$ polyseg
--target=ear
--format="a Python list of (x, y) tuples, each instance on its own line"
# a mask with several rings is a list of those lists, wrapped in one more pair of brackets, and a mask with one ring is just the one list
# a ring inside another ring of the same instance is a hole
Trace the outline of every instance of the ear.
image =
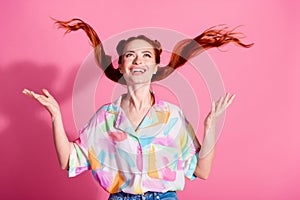
[(118, 66), (118, 70), (119, 70), (122, 75), (124, 72), (121, 66), (119, 64)]

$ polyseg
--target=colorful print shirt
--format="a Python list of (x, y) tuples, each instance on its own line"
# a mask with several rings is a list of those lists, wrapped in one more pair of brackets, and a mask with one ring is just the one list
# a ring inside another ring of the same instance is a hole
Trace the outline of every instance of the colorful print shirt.
[(148, 191), (160, 192), (183, 190), (185, 182), (185, 177), (192, 180), (196, 177), (193, 174), (196, 167), (200, 146), (193, 129), (190, 123), (188, 122), (180, 108), (172, 104), (159, 99), (155, 94), (155, 103), (149, 110), (136, 130), (132, 127), (131, 123), (120, 106), (123, 95), (121, 95), (115, 102), (102, 106), (95, 114), (81, 131), (78, 139), (73, 142), (74, 147), (69, 159), (69, 177), (73, 177), (87, 170), (92, 170), (92, 173), (97, 182), (109, 193), (116, 193), (121, 191), (133, 194), (142, 194)]

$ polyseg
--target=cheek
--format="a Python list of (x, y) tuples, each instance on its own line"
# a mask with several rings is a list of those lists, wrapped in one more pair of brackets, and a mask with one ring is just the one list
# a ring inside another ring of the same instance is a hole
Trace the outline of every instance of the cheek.
[(123, 58), (122, 65), (125, 67), (129, 65), (132, 64), (133, 60), (134, 59), (129, 58), (125, 58), (124, 60)]
[(124, 61), (123, 62), (123, 63), (118, 66), (120, 67), (118, 67), (120, 72), (122, 73), (122, 74), (127, 72), (129, 70), (130, 64)]

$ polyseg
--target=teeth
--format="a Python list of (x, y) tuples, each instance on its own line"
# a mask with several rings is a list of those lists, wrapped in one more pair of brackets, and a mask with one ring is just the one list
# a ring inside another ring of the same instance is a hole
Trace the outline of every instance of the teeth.
[(144, 73), (145, 71), (145, 69), (134, 69), (131, 71), (136, 72), (140, 72)]

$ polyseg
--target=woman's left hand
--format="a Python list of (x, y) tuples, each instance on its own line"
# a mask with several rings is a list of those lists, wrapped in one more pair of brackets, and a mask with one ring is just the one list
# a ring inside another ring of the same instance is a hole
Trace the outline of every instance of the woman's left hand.
[(212, 104), (210, 113), (209, 113), (205, 119), (204, 123), (205, 127), (215, 127), (218, 119), (224, 112), (229, 106), (233, 101), (236, 95), (235, 94), (231, 95), (229, 94), (231, 93), (226, 93), (225, 97), (220, 97), (220, 99), (216, 102), (213, 101)]

